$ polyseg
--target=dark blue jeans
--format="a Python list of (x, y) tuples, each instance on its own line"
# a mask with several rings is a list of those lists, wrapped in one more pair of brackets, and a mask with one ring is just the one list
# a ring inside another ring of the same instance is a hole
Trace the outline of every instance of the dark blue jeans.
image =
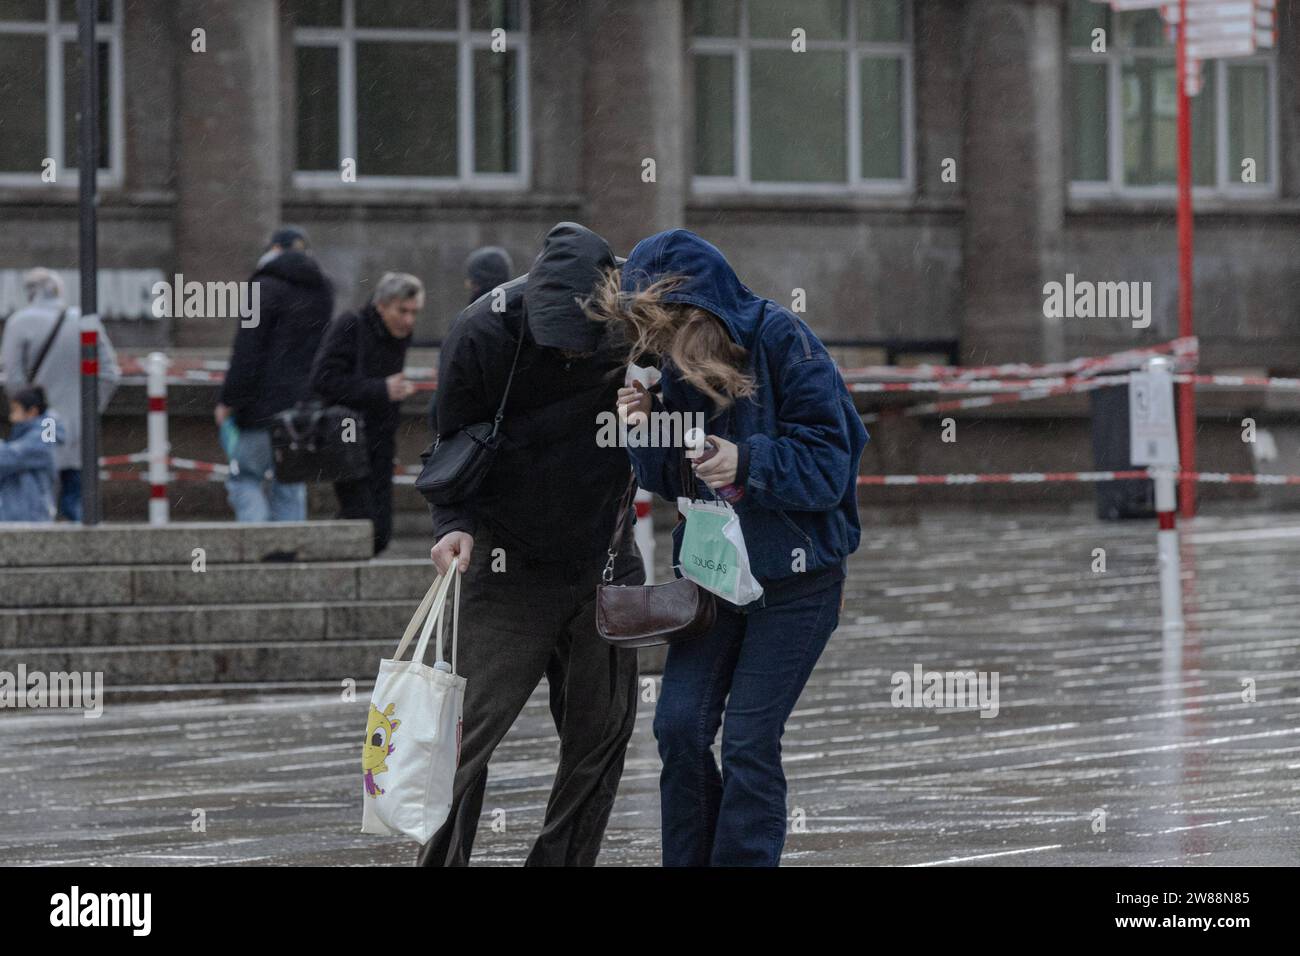
[(72, 522), (80, 522), (82, 518), (82, 494), (81, 471), (77, 469), (61, 469), (59, 473), (60, 482), (58, 506), (59, 515)]
[[(787, 832), (786, 782), (781, 763), (781, 740), (786, 722), (838, 621), (842, 582), (789, 603), (739, 613), (720, 603), (715, 628), (705, 637), (670, 647), (653, 727), (663, 765), (660, 782), (664, 866), (778, 866)], [(720, 772), (712, 747), (725, 711)]]

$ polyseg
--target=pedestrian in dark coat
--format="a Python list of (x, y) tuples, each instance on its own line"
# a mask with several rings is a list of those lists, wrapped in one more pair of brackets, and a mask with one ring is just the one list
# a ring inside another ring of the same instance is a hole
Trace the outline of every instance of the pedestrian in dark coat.
[(277, 231), (251, 279), (258, 287), (258, 311), (254, 322), (239, 324), (215, 416), (231, 466), (226, 493), (239, 522), (306, 521), (306, 484), (284, 483), (274, 481), (270, 425), (272, 416), (309, 397), (309, 382), (313, 360), (333, 313), (334, 289), (307, 247), (306, 236), (299, 230), (287, 228)]
[[(491, 755), (544, 675), (559, 739), (559, 761), (541, 831), (526, 861), (529, 865), (594, 865), (615, 796), (636, 715), (636, 651), (609, 647), (597, 633), (593, 601), (631, 465), (624, 449), (598, 444), (597, 418), (612, 406), (622, 379), (622, 348), (583, 313), (581, 303), (615, 260), (604, 239), (578, 224), (561, 222), (550, 231), (530, 272), (503, 285), (505, 312), (492, 312), (490, 296), (479, 298), (458, 317), (444, 343), (439, 370), (438, 431), (444, 437), (469, 424), (493, 420), (517, 351), (519, 357), (502, 424), (502, 446), (472, 499), (431, 509), (436, 543), (431, 556), (441, 572), (457, 561), (463, 572), (462, 613), (473, 625), (473, 639), (460, 642), (458, 671), (467, 678), (462, 746), (449, 819), (419, 854), (423, 866), (465, 865), (469, 860), (484, 796)], [(633, 543), (631, 509), (612, 576), (616, 584), (643, 583), (644, 569)]]
[(374, 551), (377, 555), (389, 545), (392, 527), (392, 485), (401, 402), (415, 390), (402, 371), (414, 326), (426, 298), (422, 282), (413, 275), (387, 272), (378, 282), (372, 300), (359, 311), (342, 314), (332, 322), (316, 356), (311, 377), (311, 387), (325, 404), (349, 407), (363, 416), (371, 473), (364, 479), (335, 483), (340, 518), (371, 520), (374, 530)]

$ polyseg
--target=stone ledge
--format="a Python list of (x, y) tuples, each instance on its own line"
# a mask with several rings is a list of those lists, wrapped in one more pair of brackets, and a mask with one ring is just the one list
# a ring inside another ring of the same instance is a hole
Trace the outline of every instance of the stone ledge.
[(194, 548), (203, 547), (207, 565), (258, 562), (272, 552), (293, 552), (298, 562), (363, 561), (371, 557), (372, 539), (369, 521), (313, 521), (241, 525), (231, 522), (177, 523), (161, 526), (138, 523), (109, 523), (91, 527), (63, 523), (0, 526), (0, 567), (57, 568), (97, 565), (191, 565)]

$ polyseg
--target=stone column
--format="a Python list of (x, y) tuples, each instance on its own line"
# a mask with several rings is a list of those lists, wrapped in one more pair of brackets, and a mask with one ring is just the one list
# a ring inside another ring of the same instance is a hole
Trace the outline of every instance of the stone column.
[(963, 244), (964, 316), (962, 326), (963, 361), (970, 364), (1055, 360), (1064, 357), (1060, 323), (1043, 318), (1043, 284), (1061, 278), (1060, 255), (1068, 172), (1064, 134), (1064, 4), (1059, 0), (972, 0), (966, 7), (964, 170), (959, 170), (965, 197)]
[[(583, 175), (586, 224), (606, 237), (619, 255), (626, 255), (635, 241), (659, 230), (682, 226), (691, 171), (685, 145), (684, 117), (689, 116), (685, 81), (686, 59), (682, 0), (588, 0), (586, 12), (587, 61), (584, 88)], [(642, 181), (645, 160), (653, 159), (655, 182)]]
[[(175, 41), (179, 45), (178, 84), (176, 259), (186, 281), (244, 281), (250, 276), (257, 257), (281, 214), (280, 4), (263, 0), (225, 0), (221, 4), (195, 0), (177, 0), (174, 13)], [(206, 316), (200, 319), (179, 317), (174, 322), (174, 343), (179, 346), (222, 345), (231, 341), (239, 320)], [(192, 33), (197, 27), (206, 31), (206, 53), (192, 52)]]

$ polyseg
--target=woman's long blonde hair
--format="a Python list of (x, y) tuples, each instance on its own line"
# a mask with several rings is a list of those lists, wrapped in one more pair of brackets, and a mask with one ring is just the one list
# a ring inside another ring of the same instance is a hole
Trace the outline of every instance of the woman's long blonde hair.
[(748, 351), (732, 340), (722, 320), (707, 310), (687, 304), (665, 301), (665, 295), (682, 285), (679, 276), (662, 279), (639, 291), (622, 292), (620, 270), (609, 269), (590, 298), (583, 303), (586, 314), (593, 320), (620, 323), (630, 344), (627, 361), (632, 364), (645, 355), (668, 357), (684, 380), (713, 401), (719, 411), (730, 407), (737, 399), (750, 397), (755, 392), (755, 382), (747, 372)]

